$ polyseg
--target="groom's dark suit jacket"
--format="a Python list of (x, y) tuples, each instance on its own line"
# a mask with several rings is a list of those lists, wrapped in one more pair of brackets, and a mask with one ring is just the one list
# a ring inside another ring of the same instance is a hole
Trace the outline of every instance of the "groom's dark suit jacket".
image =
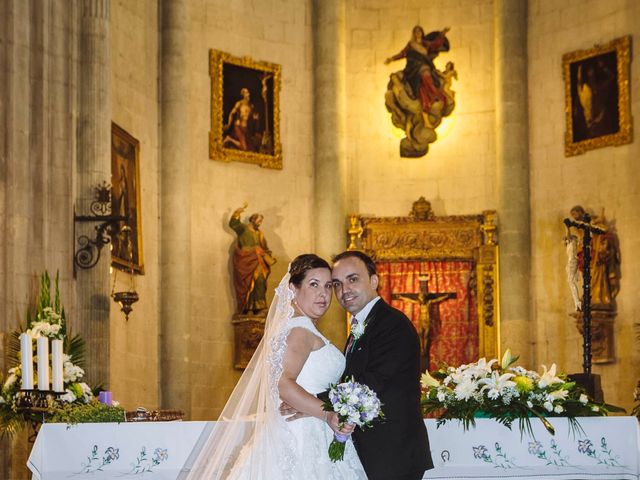
[(379, 299), (374, 305), (367, 318), (364, 334), (346, 352), (346, 365), (344, 377), (354, 377), (355, 381), (365, 384), (375, 391), (383, 404), (384, 422), (374, 422), (373, 427), (355, 430), (352, 436), (356, 449), (369, 479), (387, 480), (433, 468), (426, 428), (420, 411), (420, 349), (418, 335), (410, 320), (401, 312)]

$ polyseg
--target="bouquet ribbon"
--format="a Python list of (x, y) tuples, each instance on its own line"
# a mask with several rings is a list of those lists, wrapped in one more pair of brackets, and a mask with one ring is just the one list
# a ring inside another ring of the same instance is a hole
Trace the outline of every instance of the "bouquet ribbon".
[(344, 457), (345, 448), (345, 444), (349, 437), (349, 435), (342, 434), (338, 433), (334, 433), (334, 438), (329, 446), (328, 453), (330, 458), (332, 462), (341, 461)]

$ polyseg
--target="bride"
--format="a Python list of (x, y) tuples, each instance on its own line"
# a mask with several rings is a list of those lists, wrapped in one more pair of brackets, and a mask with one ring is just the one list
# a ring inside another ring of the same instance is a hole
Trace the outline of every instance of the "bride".
[[(332, 463), (326, 451), (335, 433), (351, 434), (354, 425), (341, 425), (336, 413), (323, 411), (322, 402), (316, 395), (328, 389), (329, 385), (339, 381), (345, 366), (345, 359), (342, 353), (317, 330), (316, 323), (330, 306), (332, 295), (331, 271), (328, 262), (313, 254), (306, 254), (296, 257), (278, 287), (266, 320), (264, 336), (249, 364), (239, 381), (188, 475), (188, 479), (359, 479), (367, 479), (351, 440), (347, 441), (344, 460)], [(283, 401), (305, 417), (289, 423), (280, 413), (278, 408)]]

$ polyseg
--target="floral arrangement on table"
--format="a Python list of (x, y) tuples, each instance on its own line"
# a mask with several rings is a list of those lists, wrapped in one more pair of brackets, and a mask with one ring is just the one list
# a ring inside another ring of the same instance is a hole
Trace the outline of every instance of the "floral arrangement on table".
[[(8, 363), (10, 367), (5, 378), (0, 374), (0, 435), (13, 435), (28, 419), (18, 409), (18, 402), (23, 379), (20, 335), (27, 332), (33, 340), (43, 337), (63, 341), (62, 353), (62, 376), (64, 393), (58, 397), (58, 402), (48, 404), (47, 421), (62, 421), (68, 423), (75, 423), (81, 421), (107, 421), (99, 419), (113, 418), (124, 419), (124, 412), (118, 407), (104, 406), (98, 403), (91, 388), (83, 380), (84, 341), (78, 336), (67, 335), (64, 310), (60, 304), (59, 277), (57, 273), (54, 284), (55, 290), (53, 299), (51, 293), (51, 279), (46, 271), (40, 278), (40, 288), (35, 307), (35, 312), (27, 312), (26, 329), (10, 333), (8, 346), (9, 356)], [(37, 383), (36, 365), (38, 359), (34, 341), (32, 347), (34, 383)]]
[(422, 392), (421, 401), (424, 413), (438, 415), (438, 425), (452, 419), (459, 419), (466, 430), (475, 423), (475, 417), (484, 417), (493, 418), (510, 429), (513, 422), (517, 420), (521, 433), (526, 431), (532, 434), (530, 418), (535, 417), (539, 418), (550, 433), (554, 435), (554, 428), (545, 417), (567, 417), (572, 427), (580, 429), (576, 417), (587, 416), (604, 416), (611, 412), (624, 412), (624, 409), (611, 405), (594, 402), (579, 385), (567, 378), (566, 374), (558, 373), (555, 363), (548, 369), (543, 364), (543, 372), (540, 373), (513, 365), (519, 357), (513, 356), (508, 349), (500, 362), (496, 358), (489, 361), (483, 358), (476, 362), (458, 367), (444, 365), (435, 372), (425, 372), (421, 378)]
[[(328, 412), (336, 412), (341, 423), (351, 423), (360, 428), (370, 427), (375, 419), (383, 419), (382, 405), (375, 392), (366, 385), (361, 384), (348, 377), (344, 383), (330, 385), (328, 397), (323, 406), (324, 410)], [(345, 449), (345, 443), (349, 436), (335, 433), (334, 438), (330, 444), (328, 450), (329, 457), (332, 462), (343, 460)]]

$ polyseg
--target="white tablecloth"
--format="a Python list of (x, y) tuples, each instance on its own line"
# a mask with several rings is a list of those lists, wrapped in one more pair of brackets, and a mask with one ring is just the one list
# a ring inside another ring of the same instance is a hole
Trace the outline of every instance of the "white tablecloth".
[(215, 422), (177, 422), (102, 423), (94, 423), (73, 425), (59, 424), (46, 424), (40, 429), (27, 464), (33, 474), (33, 478), (39, 480), (99, 479), (116, 478), (125, 479), (140, 478), (145, 479), (172, 480), (181, 478), (183, 466), (193, 463), (189, 459), (191, 454), (199, 450), (198, 446), (205, 439)]
[(544, 478), (549, 479), (573, 479), (577, 480), (600, 479), (620, 480), (640, 479), (640, 430), (636, 417), (591, 417), (578, 419), (582, 431), (573, 433), (566, 418), (549, 419), (555, 428), (555, 435), (550, 435), (537, 417), (530, 419), (535, 438), (525, 435), (521, 437), (516, 421), (510, 430), (492, 419), (476, 419), (476, 427), (465, 432), (458, 421), (448, 422), (436, 429), (435, 421), (426, 421), (435, 468), (425, 473), (425, 479), (511, 479), (528, 480)]
[[(437, 428), (435, 420), (426, 420), (435, 468), (425, 473), (425, 479), (557, 479), (579, 479), (640, 480), (640, 430), (636, 417), (579, 418), (583, 432), (572, 433), (566, 419), (551, 419), (556, 431), (555, 437), (548, 434), (538, 419), (531, 419), (535, 437), (521, 436), (515, 423), (512, 431), (492, 420), (478, 418), (476, 428), (465, 431), (456, 420)], [(180, 479), (191, 464), (214, 422), (149, 422), (143, 423), (65, 425), (61, 424), (44, 424), (38, 435), (28, 462), (34, 478), (39, 480), (128, 478), (165, 479)]]

